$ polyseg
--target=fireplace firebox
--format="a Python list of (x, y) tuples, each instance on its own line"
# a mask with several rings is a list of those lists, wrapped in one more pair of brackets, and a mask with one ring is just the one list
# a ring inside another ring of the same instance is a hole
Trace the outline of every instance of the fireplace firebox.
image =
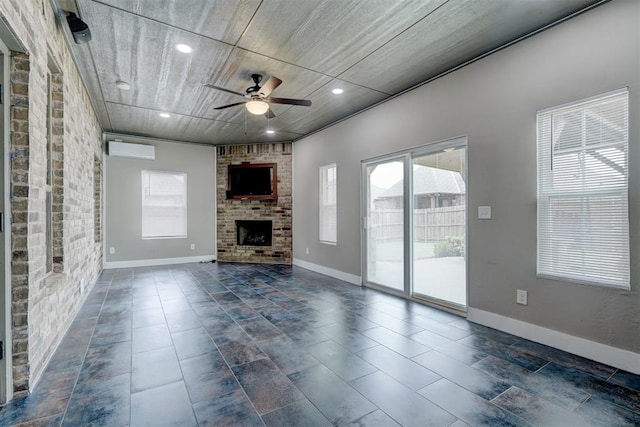
[(242, 246), (272, 246), (272, 220), (236, 220), (236, 225), (237, 245)]

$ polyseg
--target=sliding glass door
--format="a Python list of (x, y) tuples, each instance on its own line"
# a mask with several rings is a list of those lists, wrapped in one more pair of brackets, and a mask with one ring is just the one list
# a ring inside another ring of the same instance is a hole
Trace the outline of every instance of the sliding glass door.
[(364, 167), (365, 183), (366, 187), (364, 192), (366, 208), (365, 224), (366, 260), (365, 264), (367, 280), (373, 284), (404, 292), (405, 288), (405, 232), (404, 209), (405, 201), (404, 158), (397, 158), (369, 164)]
[(466, 306), (466, 265), (465, 261), (466, 201), (465, 165), (466, 151), (465, 146), (450, 146), (442, 150), (425, 154), (417, 154), (412, 157), (413, 175), (412, 197), (413, 201), (412, 232), (413, 254), (412, 261), (413, 285), (412, 289), (414, 297), (431, 299), (457, 306)]
[(466, 309), (466, 137), (422, 147), (389, 157), (363, 162), (363, 263), (364, 283), (369, 286), (461, 310)]

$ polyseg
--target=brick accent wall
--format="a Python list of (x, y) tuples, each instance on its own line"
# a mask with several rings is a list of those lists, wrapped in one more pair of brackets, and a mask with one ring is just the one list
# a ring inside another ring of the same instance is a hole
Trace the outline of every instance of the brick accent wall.
[[(62, 33), (63, 23), (57, 23), (55, 13), (49, 0), (9, 0), (0, 2), (0, 17), (10, 28), (25, 49), (27, 54), (11, 53), (11, 84), (9, 97), (11, 101), (11, 193), (12, 355), (14, 397), (27, 393), (38, 380), (54, 351), (102, 269), (102, 244), (95, 241), (94, 159), (102, 160), (102, 131)], [(48, 274), (46, 268), (47, 96), (47, 75), (50, 71), (50, 64), (55, 64), (52, 131), (53, 188), (54, 274)]]
[[(292, 260), (292, 143), (275, 143), (226, 146), (217, 146), (216, 166), (217, 198), (217, 261), (291, 264)], [(277, 200), (235, 200), (226, 198), (228, 175), (228, 165), (244, 163), (277, 163)], [(235, 220), (273, 220), (272, 246), (237, 246)]]
[(28, 318), (29, 272), (28, 227), (29, 205), (29, 167), (30, 163), (29, 128), (29, 60), (26, 54), (12, 53), (10, 67), (11, 79), (10, 106), (11, 134), (11, 195), (11, 261), (12, 299), (11, 305), (12, 349), (14, 392), (19, 393), (29, 391)]

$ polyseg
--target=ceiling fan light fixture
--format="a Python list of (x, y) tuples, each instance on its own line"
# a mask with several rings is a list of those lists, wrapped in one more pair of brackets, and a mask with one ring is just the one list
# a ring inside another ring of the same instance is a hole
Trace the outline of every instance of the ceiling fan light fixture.
[(250, 101), (245, 104), (246, 108), (251, 114), (258, 115), (262, 115), (266, 113), (269, 109), (269, 104), (261, 100), (255, 100), (255, 99)]

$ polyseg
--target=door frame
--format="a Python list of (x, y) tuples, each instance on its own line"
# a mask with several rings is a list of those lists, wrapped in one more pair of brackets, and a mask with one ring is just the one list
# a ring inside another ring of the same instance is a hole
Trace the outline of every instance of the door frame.
[[(413, 246), (412, 242), (413, 224), (413, 162), (414, 158), (436, 153), (449, 148), (465, 148), (465, 154), (465, 248), (465, 291), (467, 295), (467, 305), (468, 307), (469, 269), (468, 244), (469, 210), (468, 195), (469, 191), (468, 168), (468, 139), (466, 135), (446, 139), (362, 160), (361, 165), (361, 207), (360, 211), (361, 225), (361, 277), (362, 286), (378, 290), (410, 300), (440, 308), (457, 314), (466, 315), (466, 308), (433, 298), (427, 298), (421, 295), (417, 297), (413, 295)], [(367, 245), (368, 183), (367, 170), (368, 166), (395, 161), (403, 161), (404, 217), (403, 223), (404, 241), (404, 290), (400, 291), (369, 281), (367, 275), (367, 260), (368, 252)]]

